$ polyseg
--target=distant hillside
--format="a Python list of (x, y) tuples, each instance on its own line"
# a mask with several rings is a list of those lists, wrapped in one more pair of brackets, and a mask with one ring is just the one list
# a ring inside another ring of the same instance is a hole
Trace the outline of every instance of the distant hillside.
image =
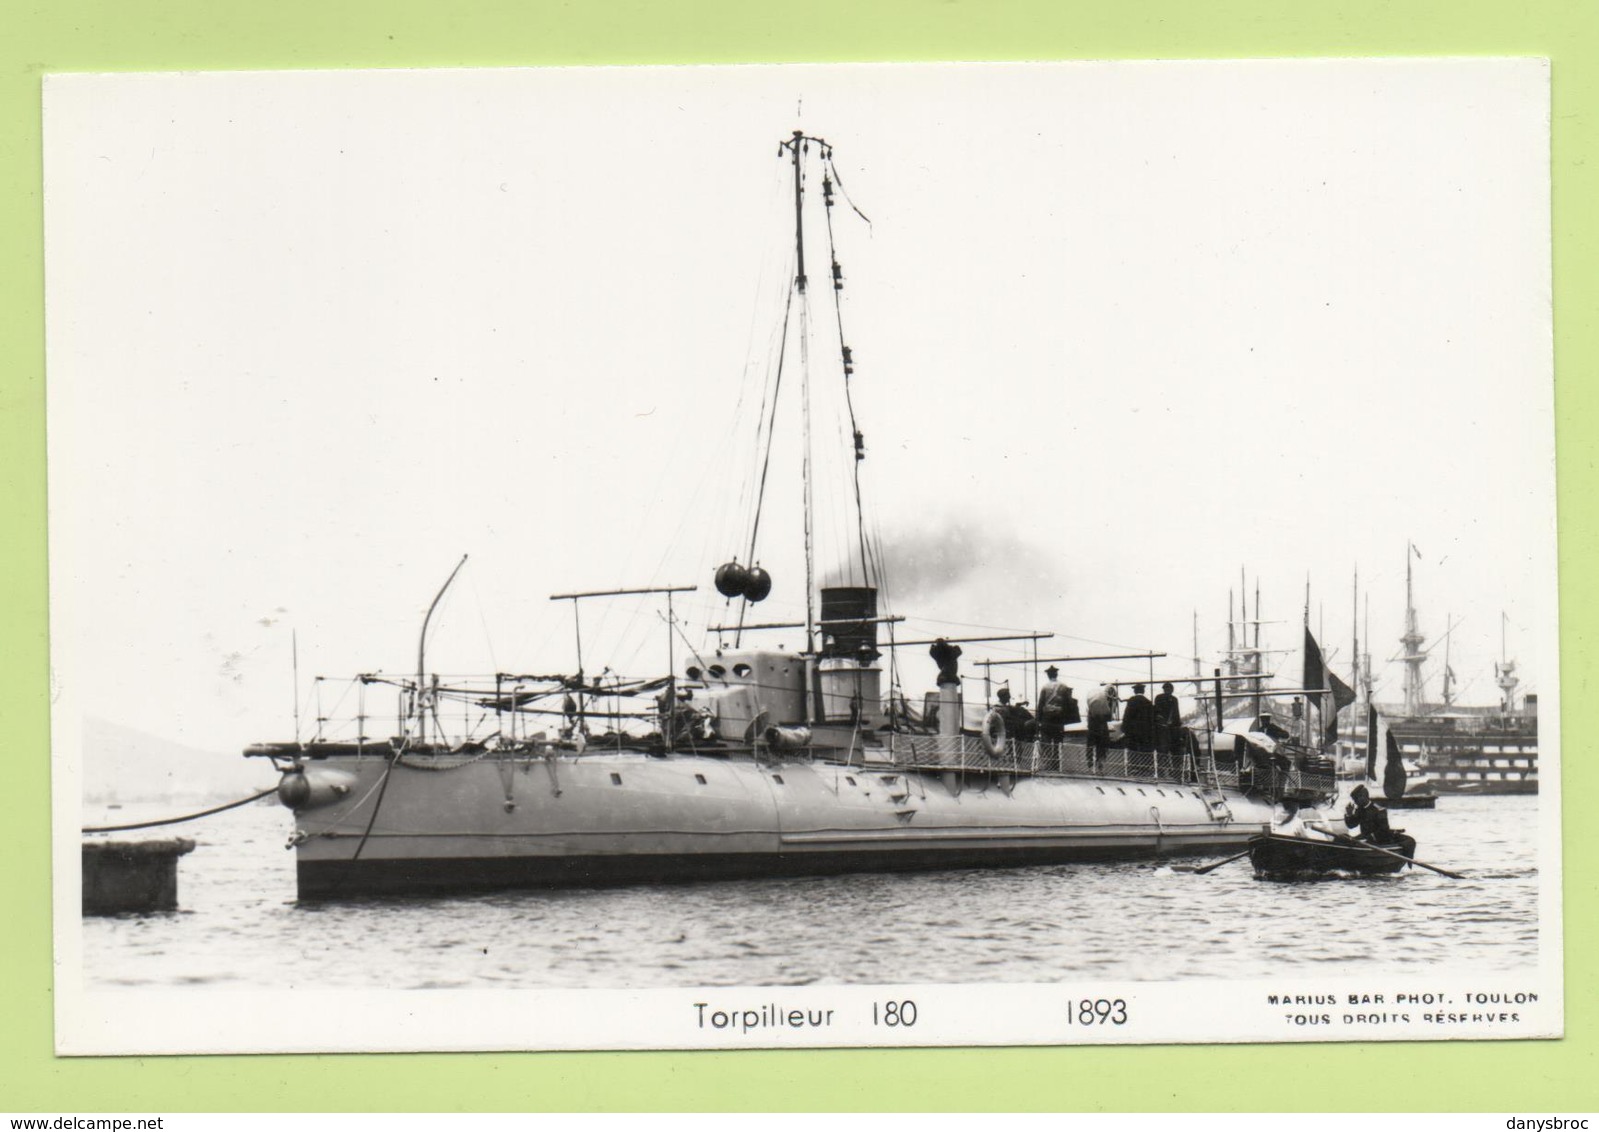
[(246, 760), (237, 751), (225, 753), (198, 750), (93, 717), (85, 717), (83, 729), (84, 802), (91, 803), (179, 800), (206, 801), (231, 799), (272, 784), (274, 776), (263, 760)]

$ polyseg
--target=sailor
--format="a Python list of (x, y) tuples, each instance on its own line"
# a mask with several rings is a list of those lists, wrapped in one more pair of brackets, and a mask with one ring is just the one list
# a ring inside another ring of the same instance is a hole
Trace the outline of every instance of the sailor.
[(997, 693), (998, 704), (996, 709), (1004, 721), (1006, 735), (1015, 740), (1030, 740), (1036, 736), (1036, 726), (1031, 713), (1024, 705), (1012, 703), (1010, 688), (1006, 685), (1000, 687)]
[(957, 645), (953, 645), (944, 638), (938, 638), (930, 648), (929, 654), (938, 666), (939, 671), (936, 683), (940, 686), (959, 683), (958, 660), (963, 650)]
[(1346, 804), (1344, 819), (1345, 825), (1352, 829), (1359, 827), (1360, 839), (1383, 845), (1391, 843), (1393, 835), (1388, 820), (1386, 809), (1371, 799), (1366, 786), (1360, 783), (1351, 791), (1351, 801)]
[(1307, 816), (1312, 819), (1318, 816), (1315, 810), (1304, 810), (1297, 801), (1286, 799), (1282, 801), (1283, 815), (1275, 820), (1271, 832), (1276, 835), (1328, 842), (1330, 838), (1326, 831), (1307, 820)]
[(1298, 803), (1292, 800), (1283, 800), (1283, 816), (1275, 822), (1272, 832), (1280, 836), (1308, 838), (1310, 831), (1300, 814)]
[(1174, 694), (1174, 685), (1168, 681), (1162, 685), (1162, 692), (1153, 700), (1156, 731), (1156, 748), (1161, 758), (1161, 776), (1174, 774), (1183, 751), (1181, 710), (1179, 700)]
[(1363, 783), (1352, 789), (1350, 802), (1345, 805), (1344, 822), (1349, 829), (1359, 828), (1359, 840), (1394, 849), (1406, 857), (1413, 856), (1415, 841), (1400, 831), (1391, 830), (1385, 808), (1370, 798), (1369, 791)]
[(677, 688), (675, 702), (670, 688), (661, 693), (655, 700), (662, 737), (669, 743), (694, 737), (695, 727), (702, 714), (693, 703), (692, 689)]
[(1038, 725), (1040, 737), (1047, 743), (1057, 743), (1064, 739), (1064, 729), (1067, 724), (1078, 722), (1080, 717), (1076, 700), (1072, 697), (1072, 689), (1058, 681), (1059, 669), (1052, 665), (1045, 670), (1049, 681), (1039, 690), (1037, 712)]
[(1153, 752), (1155, 736), (1155, 713), (1154, 706), (1145, 694), (1145, 685), (1140, 683), (1133, 686), (1133, 694), (1127, 701), (1123, 710), (1122, 729), (1130, 750), (1141, 752)]
[(1087, 703), (1087, 722), (1089, 770), (1096, 773), (1103, 770), (1106, 753), (1110, 742), (1110, 723), (1114, 719), (1119, 695), (1113, 684), (1103, 684), (1089, 697)]

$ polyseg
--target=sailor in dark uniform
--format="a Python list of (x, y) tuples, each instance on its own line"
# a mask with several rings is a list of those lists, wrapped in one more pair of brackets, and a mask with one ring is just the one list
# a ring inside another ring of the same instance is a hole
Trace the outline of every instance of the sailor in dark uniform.
[(1036, 726), (1031, 713), (1024, 705), (1012, 703), (1010, 688), (1003, 686), (997, 692), (998, 703), (996, 707), (1004, 722), (1006, 735), (1014, 740), (1029, 741), (1036, 737)]
[(1415, 844), (1414, 839), (1391, 829), (1385, 807), (1372, 800), (1366, 787), (1362, 784), (1355, 787), (1351, 793), (1351, 801), (1346, 804), (1344, 819), (1346, 827), (1359, 830), (1359, 840), (1392, 849), (1408, 857), (1413, 855)]
[(1165, 776), (1175, 776), (1183, 752), (1182, 731), (1182, 718), (1179, 700), (1174, 694), (1174, 685), (1168, 682), (1162, 685), (1162, 692), (1153, 699), (1156, 730), (1156, 749), (1160, 756), (1160, 775)]
[(957, 645), (953, 645), (944, 638), (938, 638), (929, 649), (930, 657), (934, 660), (939, 669), (937, 685), (959, 684), (958, 662), (963, 650)]
[(1134, 684), (1132, 695), (1123, 706), (1122, 729), (1129, 748), (1134, 751), (1148, 752), (1154, 749), (1156, 719), (1154, 706), (1145, 695), (1145, 684)]

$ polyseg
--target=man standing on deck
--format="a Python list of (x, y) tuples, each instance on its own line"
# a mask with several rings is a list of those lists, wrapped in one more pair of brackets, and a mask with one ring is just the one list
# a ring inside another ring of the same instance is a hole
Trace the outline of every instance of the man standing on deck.
[(1058, 681), (1059, 669), (1053, 665), (1045, 669), (1049, 681), (1039, 690), (1037, 713), (1040, 736), (1043, 741), (1050, 743), (1058, 743), (1064, 739), (1064, 729), (1067, 724), (1077, 722), (1077, 705), (1072, 696), (1072, 689)]
[(1034, 737), (1035, 727), (1032, 715), (1023, 705), (1013, 704), (1010, 690), (1008, 684), (1000, 687), (997, 693), (998, 702), (996, 709), (1004, 721), (1006, 735), (1014, 741), (1029, 741)]
[(1170, 682), (1162, 684), (1162, 692), (1153, 699), (1156, 730), (1156, 746), (1160, 759), (1162, 776), (1175, 775), (1180, 762), (1182, 751), (1182, 721), (1180, 703), (1174, 694), (1174, 686)]
[(1123, 707), (1122, 728), (1129, 748), (1136, 752), (1152, 752), (1154, 748), (1155, 732), (1155, 713), (1154, 706), (1145, 694), (1145, 685), (1140, 683), (1133, 686), (1133, 694)]
[(1087, 700), (1088, 750), (1090, 772), (1097, 773), (1102, 772), (1110, 739), (1110, 723), (1114, 718), (1118, 697), (1115, 685), (1105, 684), (1098, 688)]

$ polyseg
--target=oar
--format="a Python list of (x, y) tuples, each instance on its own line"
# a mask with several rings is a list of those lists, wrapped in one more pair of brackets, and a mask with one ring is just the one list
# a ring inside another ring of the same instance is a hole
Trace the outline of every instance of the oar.
[(1386, 855), (1430, 870), (1453, 879), (1467, 879), (1465, 876), (1388, 850), (1374, 844), (1349, 837), (1318, 823), (1307, 823), (1321, 829), (1341, 841)]
[(1209, 865), (1194, 870), (1194, 875), (1203, 875), (1212, 871), (1224, 865), (1240, 859), (1249, 855), (1249, 850), (1247, 849), (1242, 852), (1235, 855)]

